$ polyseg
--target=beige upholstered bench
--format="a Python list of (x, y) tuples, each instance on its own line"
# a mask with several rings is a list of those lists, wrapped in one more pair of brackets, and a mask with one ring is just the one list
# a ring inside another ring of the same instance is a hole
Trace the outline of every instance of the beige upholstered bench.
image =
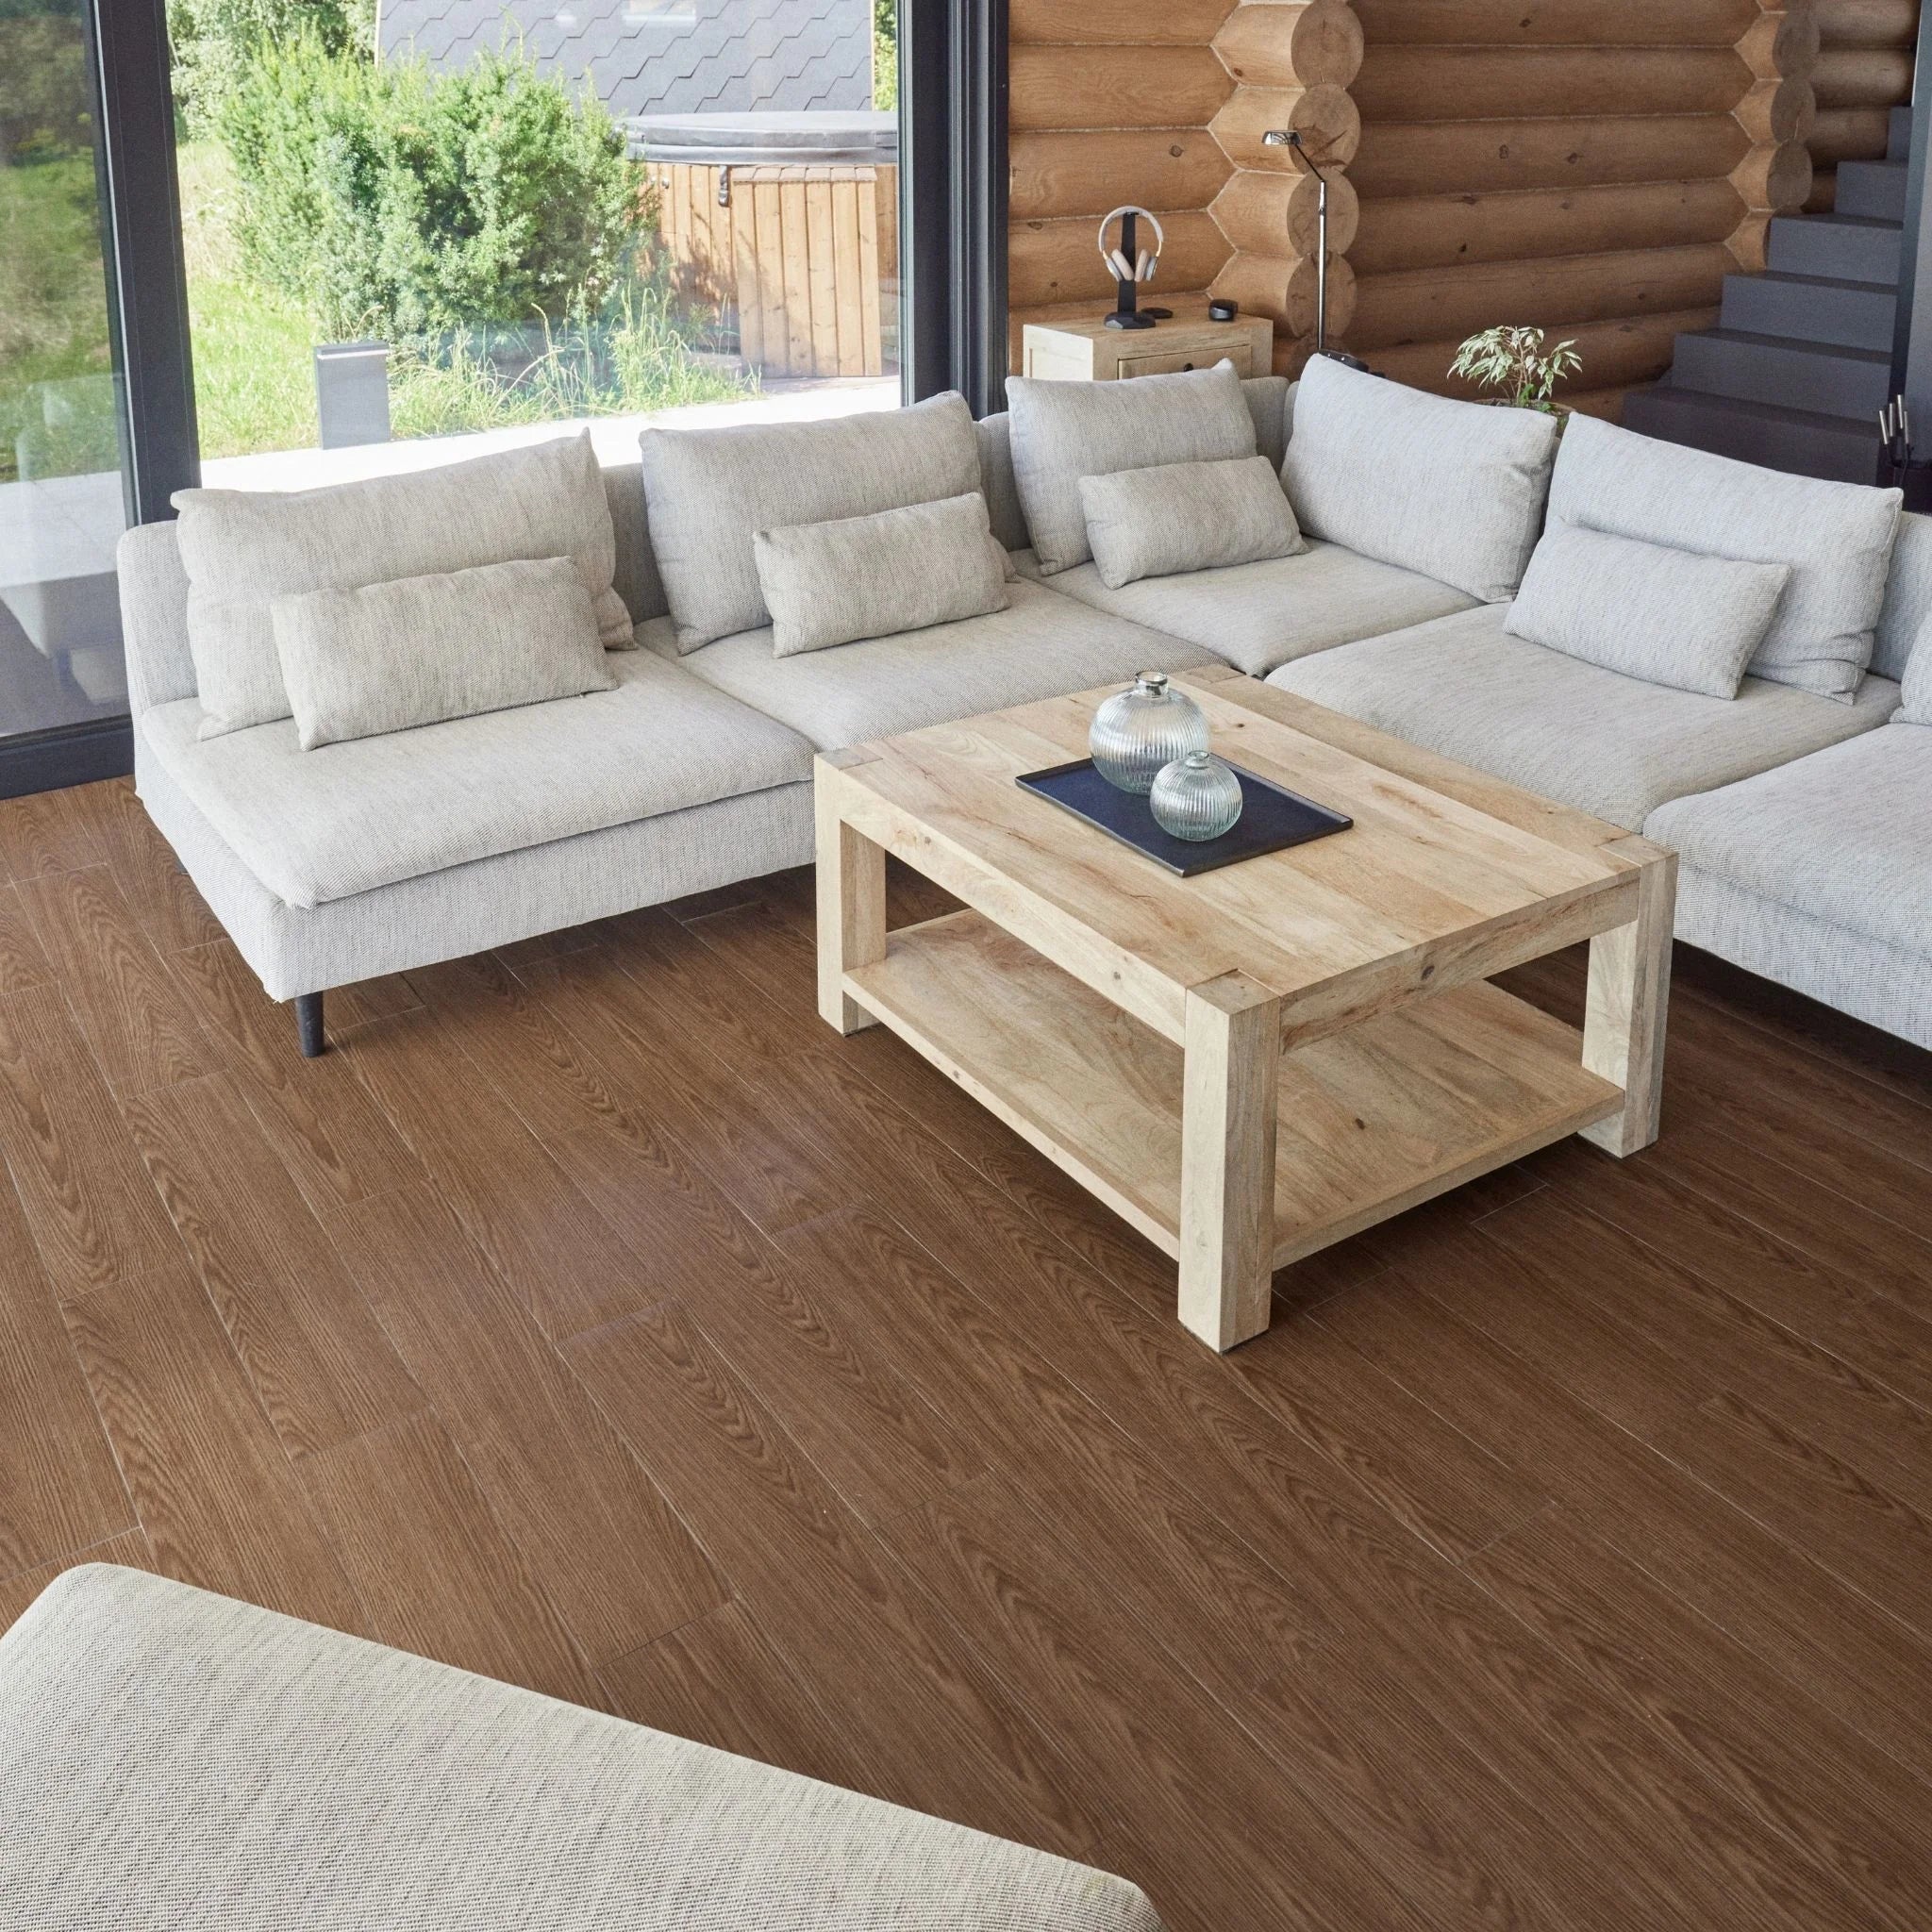
[(1136, 1887), (1102, 1873), (608, 1716), (130, 1570), (89, 1565), (59, 1576), (0, 1641), (0, 1920), (4, 1932), (1160, 1932), (1156, 1913)]

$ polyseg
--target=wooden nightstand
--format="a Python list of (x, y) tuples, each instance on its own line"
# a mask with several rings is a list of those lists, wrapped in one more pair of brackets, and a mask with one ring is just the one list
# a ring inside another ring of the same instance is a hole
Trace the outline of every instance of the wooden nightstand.
[[(1225, 358), (1242, 377), (1271, 373), (1274, 327), (1267, 316), (1246, 314), (1225, 324), (1208, 319), (1205, 300), (1181, 298), (1174, 302), (1174, 317), (1148, 330), (1111, 330), (1104, 325), (1103, 311), (1053, 324), (1026, 323), (1023, 331), (1022, 375), (1048, 379), (1109, 380), (1208, 367)], [(1159, 304), (1158, 293), (1145, 298)]]

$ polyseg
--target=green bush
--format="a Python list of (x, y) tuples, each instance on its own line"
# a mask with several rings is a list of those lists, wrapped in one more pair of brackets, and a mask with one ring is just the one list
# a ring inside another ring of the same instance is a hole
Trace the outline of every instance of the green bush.
[(258, 53), (239, 76), (220, 120), (240, 185), (238, 233), (246, 272), (307, 308), (324, 333), (340, 340), (371, 333), (395, 341), (486, 324), (553, 322), (595, 311), (629, 270), (641, 216), (622, 135), (595, 97), (578, 100), (517, 50), (482, 56), (461, 71), (434, 76), (421, 60), (358, 61), (308, 35)]
[(258, 54), (307, 33), (329, 52), (373, 58), (376, 0), (168, 0), (167, 12), (175, 95), (192, 132), (200, 133), (215, 125), (238, 77)]

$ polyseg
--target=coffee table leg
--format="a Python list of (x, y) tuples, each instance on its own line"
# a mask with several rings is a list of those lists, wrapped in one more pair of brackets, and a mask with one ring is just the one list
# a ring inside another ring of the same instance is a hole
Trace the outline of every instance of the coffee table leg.
[[(825, 1022), (846, 1036), (878, 1024), (877, 1019), (843, 993), (844, 972), (879, 961), (886, 954), (885, 851), (842, 821), (837, 805), (837, 781), (822, 772), (815, 786), (817, 946), (819, 1010)], [(832, 762), (851, 754), (831, 754)]]
[(1676, 855), (1634, 837), (1605, 848), (1640, 865), (1639, 916), (1627, 925), (1595, 936), (1591, 945), (1583, 1059), (1587, 1068), (1625, 1090), (1623, 1111), (1583, 1130), (1583, 1137), (1621, 1158), (1652, 1144), (1658, 1137), (1675, 895)]
[(1178, 1318), (1187, 1328), (1217, 1350), (1225, 1351), (1265, 1330), (1270, 1323), (1274, 1227), (1274, 1166), (1280, 1054), (1280, 1001), (1265, 989), (1236, 973), (1189, 991), (1186, 998)]

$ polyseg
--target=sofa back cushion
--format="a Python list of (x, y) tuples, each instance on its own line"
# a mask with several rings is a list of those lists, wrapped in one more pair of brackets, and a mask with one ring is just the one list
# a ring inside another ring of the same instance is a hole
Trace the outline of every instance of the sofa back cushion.
[(597, 462), (588, 434), (508, 450), (437, 468), (291, 493), (197, 489), (175, 493), (178, 541), (189, 581), (188, 629), (204, 718), (201, 732), (209, 737), (291, 715), (269, 612), (274, 598), (328, 589), (348, 589), (507, 560), (569, 557), (577, 569), (607, 647), (629, 646), (633, 621), (613, 589), (615, 536)]
[(1106, 382), (1083, 382), (1011, 377), (1008, 381), (1013, 459), (1019, 491), (1041, 575), (1055, 575), (1091, 558), (1079, 488), (1082, 477), (1160, 465), (1253, 457), (1257, 451), (1254, 424), (1233, 364), (1224, 361), (1208, 370)]
[(758, 531), (754, 543), (762, 593), (772, 615), (774, 656), (781, 658), (964, 620), (1007, 608), (1008, 557), (991, 534), (985, 498), (976, 491), (957, 497), (850, 518)]
[(1642, 681), (1727, 699), (1736, 697), (1746, 666), (1764, 636), (1790, 574), (1790, 566), (1722, 559), (1553, 522), (1538, 545), (1505, 623), (1508, 633)]
[(726, 635), (765, 626), (772, 620), (760, 589), (754, 544), (756, 531), (855, 517), (980, 491), (979, 445), (964, 398), (950, 391), (909, 408), (806, 423), (749, 424), (701, 429), (646, 428), (640, 439), (651, 541), (682, 654)]
[(1848, 703), (1855, 695), (1873, 655), (1874, 628), (1884, 602), (1902, 492), (1792, 475), (1644, 437), (1591, 418), (1571, 418), (1551, 487), (1550, 516), (1589, 528), (1730, 559), (1790, 565), (1791, 576), (1766, 635), (1748, 667), (1755, 675)]
[(1541, 529), (1560, 423), (1537, 411), (1449, 401), (1319, 357), (1309, 361), (1297, 386), (1283, 478), (1304, 532), (1445, 583), (1483, 602), (1507, 602), (1516, 593)]
[(1900, 517), (1882, 609), (1876, 628), (1871, 670), (1898, 682), (1905, 679), (1917, 646), (1932, 617), (1932, 517), (1904, 510)]
[(591, 602), (569, 558), (508, 561), (346, 590), (325, 590), (278, 597), (271, 605), (276, 648), (302, 750), (613, 688)]

